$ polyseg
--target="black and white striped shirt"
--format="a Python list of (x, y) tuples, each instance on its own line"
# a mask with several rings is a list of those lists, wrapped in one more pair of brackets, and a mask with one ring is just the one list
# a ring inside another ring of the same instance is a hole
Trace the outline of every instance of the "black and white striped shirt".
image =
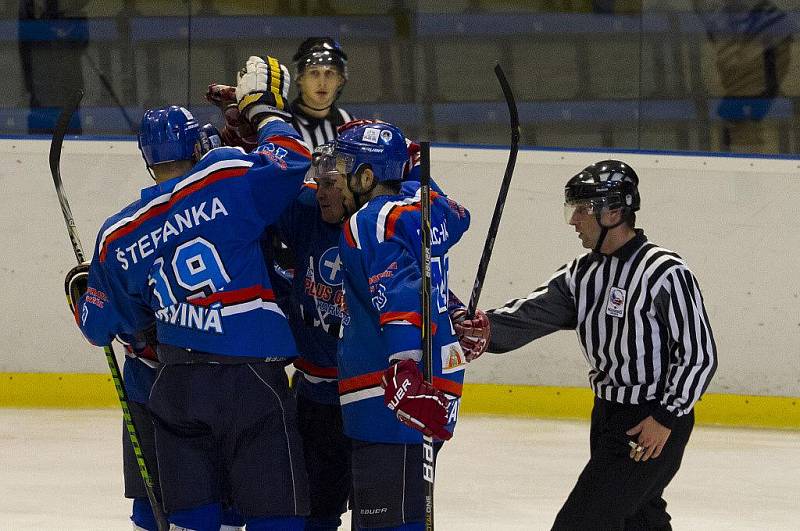
[(601, 399), (626, 404), (659, 403), (652, 416), (663, 425), (671, 427), (676, 418), (689, 412), (706, 389), (717, 367), (716, 347), (697, 281), (682, 258), (675, 253), (648, 242), (642, 231), (638, 230), (636, 236), (611, 255), (585, 254), (559, 269), (549, 280), (526, 297), (509, 301), (503, 307), (487, 312), (492, 330), (489, 352), (506, 352), (520, 347), (533, 340), (558, 330), (575, 329), (590, 367), (589, 380), (595, 395)]
[(297, 131), (302, 135), (304, 141), (313, 148), (328, 142), (335, 140), (337, 127), (353, 119), (351, 115), (346, 111), (334, 105), (330, 109), (328, 115), (324, 118), (317, 118), (306, 114), (300, 106), (298, 98), (293, 101), (290, 106), (292, 115), (292, 124)]

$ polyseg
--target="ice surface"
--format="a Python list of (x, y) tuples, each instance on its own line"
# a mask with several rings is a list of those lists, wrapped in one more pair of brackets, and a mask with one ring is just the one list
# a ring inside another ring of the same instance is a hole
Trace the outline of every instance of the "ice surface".
[[(121, 442), (121, 414), (113, 410), (0, 410), (0, 530), (129, 530), (130, 503), (122, 497)], [(440, 452), (435, 498), (436, 528), (440, 531), (464, 531), (547, 530), (588, 457), (588, 423), (466, 416), (460, 420), (456, 437)], [(800, 431), (768, 431), (699, 427), (694, 432), (679, 473), (665, 493), (675, 530), (797, 530), (800, 519)], [(349, 529), (349, 517), (342, 528)]]

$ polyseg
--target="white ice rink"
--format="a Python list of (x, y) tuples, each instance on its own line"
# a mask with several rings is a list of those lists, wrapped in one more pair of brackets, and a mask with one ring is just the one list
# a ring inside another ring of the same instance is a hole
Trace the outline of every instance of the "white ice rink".
[[(130, 503), (122, 498), (120, 413), (113, 410), (0, 410), (0, 530), (131, 530), (127, 519)], [(588, 457), (588, 423), (499, 418), (465, 417), (460, 420), (457, 435), (440, 455), (436, 488), (436, 526), (439, 531), (547, 530)], [(800, 530), (800, 432), (757, 431), (700, 427), (694, 431), (680, 471), (665, 494), (676, 530)]]

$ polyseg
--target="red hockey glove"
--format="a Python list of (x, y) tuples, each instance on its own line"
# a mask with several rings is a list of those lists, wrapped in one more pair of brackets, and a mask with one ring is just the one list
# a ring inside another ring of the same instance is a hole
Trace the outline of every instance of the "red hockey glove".
[(258, 146), (258, 136), (247, 121), (241, 118), (235, 94), (235, 87), (218, 84), (210, 84), (205, 98), (220, 109), (224, 118), (225, 124), (219, 134), (225, 146), (242, 147), (246, 152), (250, 152)]
[(453, 435), (443, 428), (447, 424), (449, 400), (443, 393), (424, 380), (414, 360), (407, 359), (394, 364), (383, 373), (381, 385), (384, 389), (384, 401), (386, 406), (395, 413), (399, 421), (409, 427), (419, 431), (428, 436), (432, 436), (442, 440), (449, 440)]
[(466, 308), (457, 308), (450, 311), (450, 317), (460, 344), (465, 355), (466, 360), (470, 362), (481, 356), (487, 349), (491, 334), (490, 323), (486, 314), (481, 310), (476, 310), (475, 316), (471, 319), (466, 319)]
[(236, 104), (237, 102), (235, 91), (235, 87), (227, 85), (213, 83), (208, 86), (207, 92), (205, 96), (208, 102), (223, 110), (231, 104)]

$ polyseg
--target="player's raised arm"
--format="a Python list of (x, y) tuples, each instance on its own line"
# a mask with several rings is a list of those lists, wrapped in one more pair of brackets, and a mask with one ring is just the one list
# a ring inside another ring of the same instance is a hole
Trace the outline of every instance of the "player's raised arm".
[[(258, 147), (246, 158), (254, 163), (246, 175), (258, 210), (267, 223), (272, 223), (298, 194), (307, 171), (311, 163), (311, 151), (296, 131), (288, 122), (290, 115), (286, 110), (286, 103), (290, 82), (289, 71), (274, 58), (267, 56), (266, 60), (252, 56), (239, 76), (236, 91), (240, 113), (258, 133)], [(261, 200), (270, 197), (269, 201)]]

